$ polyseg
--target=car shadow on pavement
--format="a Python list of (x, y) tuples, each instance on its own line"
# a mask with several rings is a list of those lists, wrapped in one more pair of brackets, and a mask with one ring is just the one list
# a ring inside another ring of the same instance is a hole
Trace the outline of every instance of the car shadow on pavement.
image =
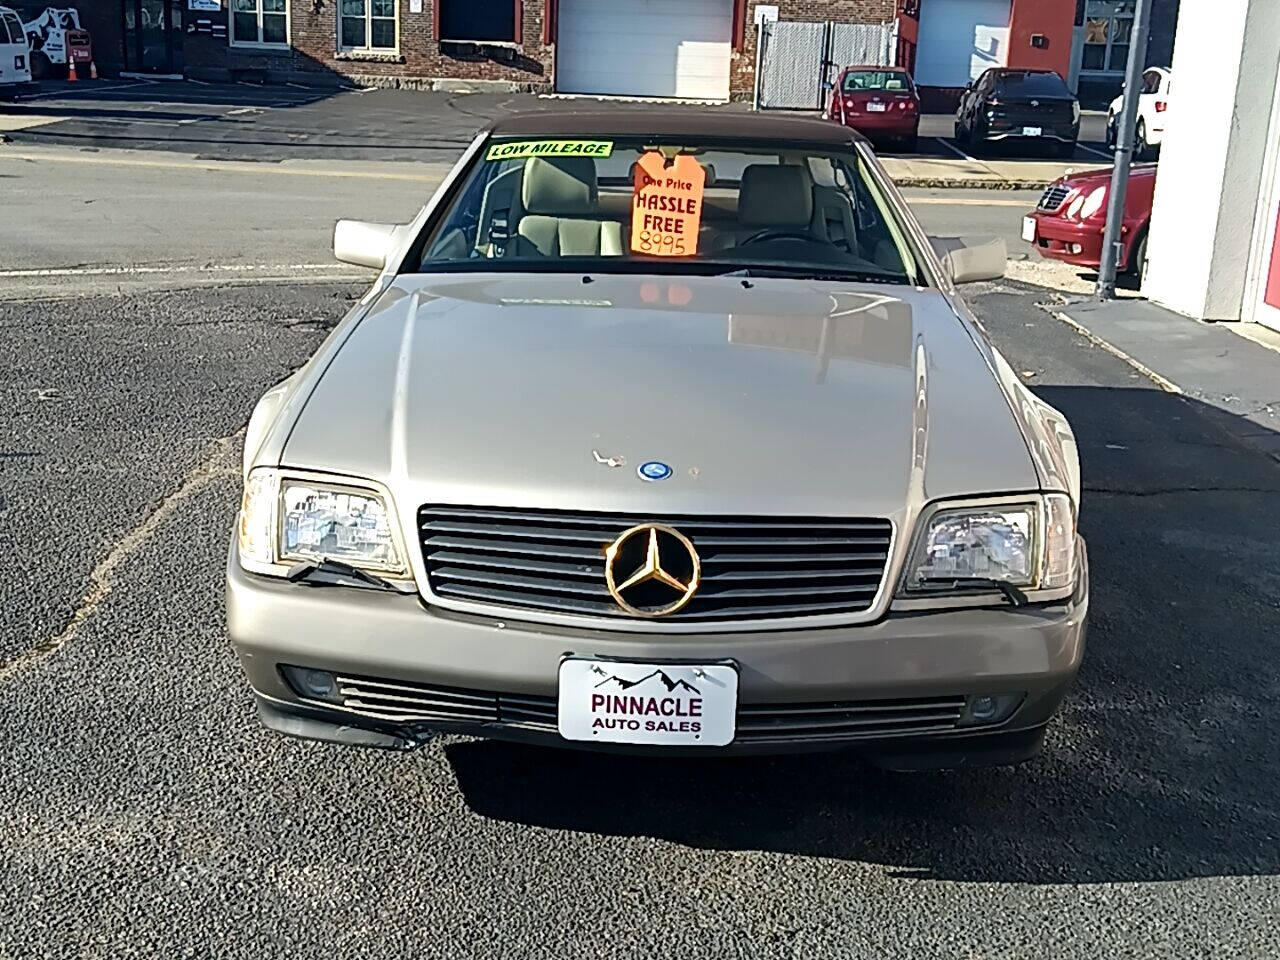
[(1275, 550), (1280, 464), (1231, 436), (1246, 431), (1224, 411), (1157, 390), (1066, 386), (1040, 388), (1039, 395), (1069, 416), (1079, 440), (1085, 481), (1081, 525), (1090, 547), (1092, 594), (1089, 645), (1077, 686), (1050, 730), (1043, 756), (1018, 767), (907, 774), (886, 773), (842, 753), (751, 759), (658, 759), (575, 752), (482, 741), (453, 742), (444, 749), (469, 808), (478, 816), (557, 830), (658, 839), (698, 848), (771, 852), (881, 864), (896, 876), (963, 881), (1066, 883), (1175, 880), (1203, 876), (1280, 874), (1280, 812), (1273, 787), (1280, 782), (1280, 740), (1273, 731), (1280, 692), (1280, 551)]

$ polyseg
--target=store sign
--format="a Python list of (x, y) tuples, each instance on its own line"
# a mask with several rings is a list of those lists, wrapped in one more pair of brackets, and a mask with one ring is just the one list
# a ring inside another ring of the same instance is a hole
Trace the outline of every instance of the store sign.
[(222, 0), (187, 0), (187, 9), (192, 11), (209, 12), (220, 12), (222, 8)]

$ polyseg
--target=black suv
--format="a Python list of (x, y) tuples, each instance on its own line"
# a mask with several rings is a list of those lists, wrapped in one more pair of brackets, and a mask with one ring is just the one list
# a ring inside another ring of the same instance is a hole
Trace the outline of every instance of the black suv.
[(958, 105), (955, 122), (955, 139), (974, 153), (991, 142), (1027, 142), (1051, 145), (1060, 157), (1070, 157), (1074, 152), (1079, 130), (1080, 111), (1078, 102), (1058, 73), (1049, 71), (1003, 68), (991, 68), (966, 87)]

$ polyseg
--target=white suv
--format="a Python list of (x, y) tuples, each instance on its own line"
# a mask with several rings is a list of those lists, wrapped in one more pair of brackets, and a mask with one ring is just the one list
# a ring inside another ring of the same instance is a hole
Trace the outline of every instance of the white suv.
[(21, 21), (16, 12), (7, 7), (0, 6), (0, 98), (8, 97), (31, 87), (30, 54), (27, 38)]
[[(1171, 86), (1171, 72), (1165, 67), (1151, 67), (1144, 71), (1139, 95), (1134, 148), (1134, 159), (1147, 159), (1153, 148), (1160, 146), (1162, 142)], [(1118, 120), (1123, 102), (1123, 93), (1111, 102), (1108, 108), (1106, 138), (1108, 147), (1114, 149), (1116, 144)]]

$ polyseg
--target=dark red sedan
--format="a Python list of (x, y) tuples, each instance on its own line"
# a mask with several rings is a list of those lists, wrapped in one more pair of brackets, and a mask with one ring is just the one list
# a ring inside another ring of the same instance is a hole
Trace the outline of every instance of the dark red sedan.
[[(1095, 269), (1099, 267), (1111, 174), (1110, 168), (1066, 174), (1046, 188), (1033, 212), (1023, 218), (1022, 238), (1034, 246), (1041, 256)], [(1157, 164), (1136, 164), (1131, 169), (1122, 224), (1122, 250), (1118, 269), (1131, 273), (1140, 280), (1146, 263), (1146, 244), (1157, 168)]]
[(905, 68), (882, 66), (849, 66), (842, 70), (832, 85), (824, 114), (825, 118), (855, 129), (876, 143), (891, 143), (906, 151), (915, 151), (920, 117), (920, 101), (911, 76)]

